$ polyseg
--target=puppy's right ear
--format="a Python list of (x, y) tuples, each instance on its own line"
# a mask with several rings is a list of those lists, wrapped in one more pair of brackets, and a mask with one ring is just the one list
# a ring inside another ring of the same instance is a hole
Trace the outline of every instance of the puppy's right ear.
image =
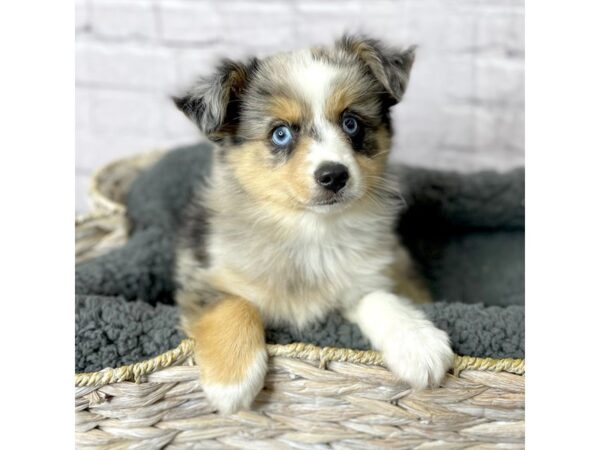
[(197, 125), (200, 130), (213, 140), (220, 140), (228, 134), (233, 134), (237, 128), (243, 93), (247, 86), (250, 79), (258, 64), (258, 60), (254, 58), (246, 64), (228, 60), (224, 60), (212, 76), (199, 79), (182, 97), (173, 97), (173, 101), (178, 108)]

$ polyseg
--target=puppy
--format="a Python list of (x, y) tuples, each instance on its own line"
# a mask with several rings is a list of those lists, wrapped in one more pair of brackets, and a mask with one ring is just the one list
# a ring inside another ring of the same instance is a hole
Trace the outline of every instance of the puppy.
[(414, 58), (414, 47), (404, 50), (384, 47), (378, 40), (346, 35), (329, 47), (319, 47), (242, 62), (224, 61), (213, 76), (201, 79), (184, 95), (174, 99), (176, 104), (216, 145), (209, 183), (201, 187), (189, 210), (180, 233), (176, 259), (177, 301), (182, 311), (181, 328), (196, 341), (195, 357), (200, 369), (200, 379), (209, 402), (223, 414), (249, 407), (263, 386), (268, 364), (263, 325), (286, 323), (299, 328), (337, 309), (359, 326), (375, 348), (381, 351), (391, 372), (416, 389), (438, 385), (454, 360), (447, 334), (436, 328), (412, 302), (428, 298), (425, 289), (413, 273), (407, 252), (401, 247), (393, 230), (399, 209), (398, 197), (385, 172), (392, 132), (390, 110), (404, 96)]

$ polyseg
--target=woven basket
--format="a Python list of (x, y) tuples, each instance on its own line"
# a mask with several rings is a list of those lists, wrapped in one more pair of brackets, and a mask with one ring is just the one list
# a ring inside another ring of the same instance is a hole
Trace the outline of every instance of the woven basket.
[[(448, 374), (441, 388), (416, 392), (397, 382), (385, 367), (378, 352), (315, 347), (307, 344), (269, 345), (269, 369), (264, 390), (259, 395), (251, 410), (228, 416), (216, 415), (208, 405), (198, 381), (198, 371), (193, 362), (193, 342), (186, 339), (176, 348), (154, 358), (131, 365), (75, 375), (76, 441), (78, 448), (150, 449), (159, 448), (185, 449), (192, 448), (274, 448), (405, 449), (524, 448), (524, 360), (479, 358), (464, 356), (455, 356), (453, 374)], [(129, 184), (142, 169), (156, 160), (163, 153), (156, 152), (116, 161), (95, 173), (91, 187), (92, 213), (76, 220), (77, 260), (87, 259), (123, 244), (126, 239), (124, 195)]]

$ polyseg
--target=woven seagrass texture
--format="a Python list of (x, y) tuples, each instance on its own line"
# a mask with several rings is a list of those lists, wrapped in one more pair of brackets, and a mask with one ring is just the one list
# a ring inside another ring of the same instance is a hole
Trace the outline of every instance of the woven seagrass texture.
[[(497, 359), (456, 356), (453, 374), (448, 374), (440, 388), (415, 392), (397, 381), (384, 366), (379, 352), (324, 348), (301, 343), (269, 346), (269, 369), (264, 390), (259, 395), (251, 411), (225, 416), (215, 414), (207, 403), (198, 381), (198, 368), (192, 364), (193, 341), (185, 339), (177, 348), (151, 359), (127, 366), (75, 376), (76, 442), (78, 448), (135, 449), (243, 448), (350, 449), (405, 449), (524, 448), (524, 361), (517, 359)], [(146, 156), (116, 162), (98, 172), (93, 182), (94, 204), (99, 205), (91, 215), (76, 220), (77, 258), (81, 260), (92, 257), (124, 243), (126, 239), (123, 199), (123, 192), (134, 177), (128, 168), (135, 172), (156, 159), (156, 152), (153, 159)], [(108, 175), (104, 171), (120, 172)]]
[(141, 377), (140, 383), (124, 382), (76, 388), (76, 442), (80, 448), (100, 446), (111, 448), (353, 448), (360, 449), (399, 448), (522, 448), (524, 436), (524, 377), (515, 374), (468, 370), (461, 372), (460, 376), (448, 375), (439, 389), (414, 392), (396, 381), (389, 371), (380, 366), (330, 360), (326, 368), (319, 368), (319, 361), (274, 356), (270, 359), (265, 388), (258, 397), (252, 410), (228, 416), (216, 415), (209, 406), (198, 382), (198, 371), (187, 358), (182, 365), (169, 367)]
[(97, 170), (92, 176), (89, 192), (91, 211), (97, 213), (101, 212), (112, 213), (112, 212), (124, 214), (125, 210), (125, 196), (131, 183), (137, 176), (142, 171), (164, 155), (165, 150), (157, 150), (136, 155), (126, 158), (117, 160), (106, 165)]
[(131, 183), (143, 170), (151, 165), (165, 154), (166, 150), (156, 150), (144, 153), (121, 159), (112, 162), (94, 172), (91, 179), (89, 191), (89, 196), (91, 212), (76, 218), (76, 262), (80, 262), (100, 255), (125, 243), (127, 236), (127, 227), (125, 197)]
[(77, 216), (75, 224), (76, 239), (75, 252), (76, 262), (78, 262), (98, 256), (124, 244), (127, 238), (126, 227), (126, 221), (124, 213), (114, 212), (109, 213), (105, 212), (98, 212), (78, 217)]

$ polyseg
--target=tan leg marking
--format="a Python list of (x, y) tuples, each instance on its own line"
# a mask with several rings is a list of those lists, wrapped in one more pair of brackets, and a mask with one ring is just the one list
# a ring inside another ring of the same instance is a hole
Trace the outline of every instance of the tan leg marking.
[(248, 370), (256, 359), (259, 353), (265, 349), (265, 341), (263, 324), (259, 313), (255, 306), (248, 301), (238, 297), (228, 297), (209, 307), (205, 311), (195, 323), (191, 324), (188, 334), (195, 339), (196, 345), (195, 354), (201, 370), (201, 378), (204, 383), (235, 384), (245, 380)]
[(389, 275), (395, 283), (393, 292), (398, 295), (408, 298), (417, 304), (431, 303), (432, 299), (431, 295), (422, 276), (418, 272), (415, 268), (408, 251), (402, 247), (396, 252), (396, 260), (394, 264), (389, 267)]

